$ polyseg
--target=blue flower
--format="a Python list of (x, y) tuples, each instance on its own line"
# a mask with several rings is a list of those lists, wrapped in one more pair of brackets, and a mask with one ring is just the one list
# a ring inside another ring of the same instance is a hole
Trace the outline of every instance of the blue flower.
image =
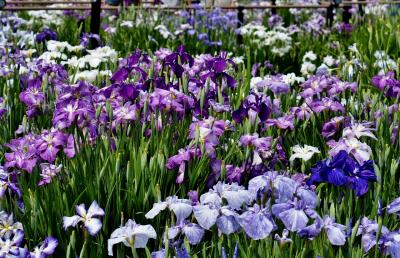
[(316, 167), (311, 169), (312, 174), (307, 183), (309, 185), (322, 182), (327, 182), (336, 186), (349, 186), (356, 191), (356, 196), (361, 196), (368, 192), (368, 183), (377, 181), (373, 165), (373, 161), (370, 160), (366, 161), (360, 166), (346, 151), (342, 150), (331, 159), (326, 159), (317, 163)]

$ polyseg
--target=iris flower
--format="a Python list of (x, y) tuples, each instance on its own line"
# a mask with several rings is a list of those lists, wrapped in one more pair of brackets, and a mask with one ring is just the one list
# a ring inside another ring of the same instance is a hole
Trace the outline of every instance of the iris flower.
[(113, 257), (113, 245), (117, 244), (122, 242), (125, 246), (129, 247), (140, 248), (145, 248), (149, 238), (156, 239), (157, 235), (154, 229), (151, 225), (142, 225), (136, 224), (135, 220), (129, 219), (125, 225), (113, 231), (108, 242), (108, 255)]
[(100, 208), (96, 201), (93, 202), (87, 211), (85, 207), (85, 204), (81, 204), (76, 206), (76, 213), (78, 214), (71, 217), (63, 217), (63, 225), (64, 229), (71, 227), (75, 227), (79, 222), (83, 222), (83, 227), (88, 231), (90, 235), (94, 236), (101, 230), (102, 224), (101, 220), (98, 218), (104, 216), (104, 209)]

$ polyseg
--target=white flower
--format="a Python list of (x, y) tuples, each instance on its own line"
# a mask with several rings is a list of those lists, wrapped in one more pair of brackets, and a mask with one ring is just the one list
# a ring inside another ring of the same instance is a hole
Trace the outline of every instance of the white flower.
[(149, 238), (156, 239), (157, 235), (154, 229), (151, 225), (141, 225), (137, 224), (134, 220), (129, 219), (124, 226), (117, 229), (112, 233), (108, 242), (108, 255), (113, 257), (113, 245), (117, 244), (122, 242), (125, 246), (129, 247), (140, 248), (145, 248)]
[(125, 20), (121, 22), (120, 26), (123, 27), (133, 28), (134, 26), (132, 21), (127, 21)]
[(332, 67), (335, 63), (335, 60), (332, 56), (328, 55), (329, 56), (325, 56), (323, 60), (323, 63), (327, 65), (328, 67)]
[(290, 74), (282, 75), (282, 78), (285, 83), (290, 85), (294, 85), (296, 83), (302, 83), (306, 80), (302, 77), (297, 77), (295, 73), (288, 73)]
[(313, 63), (308, 62), (304, 62), (303, 64), (302, 62), (301, 70), (300, 70), (302, 74), (306, 76), (311, 74), (315, 71), (316, 67)]
[(343, 137), (345, 137), (349, 139), (352, 138), (356, 137), (358, 139), (362, 137), (362, 136), (366, 136), (371, 138), (377, 140), (377, 139), (373, 133), (371, 132), (377, 130), (374, 128), (372, 128), (364, 126), (364, 124), (360, 123), (361, 124), (356, 124), (346, 128), (343, 131)]
[(310, 160), (315, 153), (320, 153), (320, 151), (315, 147), (307, 145), (304, 145), (304, 147), (302, 147), (299, 145), (295, 145), (293, 148), (293, 153), (289, 160), (292, 162), (297, 158), (300, 159), (304, 159), (302, 160), (306, 161)]
[(307, 51), (303, 57), (303, 62), (306, 62), (315, 61), (317, 57), (315, 53), (312, 51), (308, 51), (308, 53)]

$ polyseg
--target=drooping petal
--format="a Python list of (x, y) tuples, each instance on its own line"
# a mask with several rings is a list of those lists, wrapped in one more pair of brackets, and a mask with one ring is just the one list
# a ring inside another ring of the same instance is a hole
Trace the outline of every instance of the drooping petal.
[(344, 230), (341, 229), (332, 225), (329, 225), (325, 227), (326, 229), (327, 236), (329, 240), (332, 245), (336, 245), (340, 246), (345, 244), (346, 240), (346, 236)]
[(306, 227), (307, 224), (309, 219), (303, 210), (300, 210), (293, 208), (286, 211), (280, 212), (279, 217), (282, 221), (287, 229), (293, 232), (299, 231), (300, 230)]
[(250, 200), (251, 199), (250, 194), (248, 191), (244, 190), (239, 190), (235, 191), (225, 191), (223, 192), (222, 197), (226, 199), (228, 203), (229, 206), (233, 209), (239, 210), (244, 203), (248, 203)]
[(190, 216), (191, 212), (192, 214), (192, 207), (190, 201), (186, 202), (175, 202), (170, 204), (170, 208), (174, 213), (176, 215), (177, 219), (178, 222), (183, 220)]
[(233, 216), (227, 216), (223, 215), (219, 217), (218, 218), (216, 223), (218, 228), (221, 233), (228, 235), (233, 233), (239, 231), (240, 227), (240, 226), (235, 217)]
[(119, 237), (115, 238), (112, 238), (108, 239), (107, 244), (108, 255), (111, 256), (113, 256), (113, 245), (120, 243), (124, 241), (125, 241), (125, 237)]
[(58, 245), (58, 240), (56, 238), (52, 237), (47, 237), (44, 241), (43, 247), (44, 247), (42, 251), (44, 253), (47, 255), (52, 255), (54, 253), (55, 249)]
[(152, 219), (156, 216), (162, 211), (166, 209), (168, 205), (166, 202), (158, 202), (160, 203), (155, 203), (153, 204), (153, 208), (148, 212), (145, 215), (146, 218), (148, 219)]
[(395, 199), (387, 206), (387, 212), (390, 214), (396, 213), (400, 211), (400, 197), (399, 197)]
[(273, 224), (267, 216), (262, 212), (252, 213), (254, 212), (246, 212), (240, 216), (238, 221), (241, 226), (249, 237), (255, 240), (258, 240), (263, 239), (269, 236), (273, 229)]
[(87, 229), (90, 235), (94, 236), (101, 230), (102, 224), (101, 220), (96, 218), (87, 218), (84, 223), (85, 228)]
[(207, 205), (200, 205), (193, 207), (193, 209), (194, 215), (198, 224), (205, 229), (209, 229), (216, 223), (219, 213), (218, 209), (213, 209), (211, 208)]
[(151, 238), (155, 239), (157, 236), (156, 232), (152, 226), (150, 225), (140, 225), (136, 227), (134, 231), (135, 240), (134, 247), (137, 248), (145, 248), (147, 244), (149, 238)]
[(71, 217), (63, 217), (63, 225), (64, 229), (67, 229), (69, 227), (75, 227), (80, 220), (81, 222), (81, 217), (77, 215), (75, 215)]
[(193, 223), (189, 223), (182, 228), (182, 230), (184, 234), (188, 240), (189, 243), (193, 245), (196, 244), (200, 243), (201, 239), (202, 240), (204, 233), (204, 229), (203, 229), (199, 226), (198, 225)]

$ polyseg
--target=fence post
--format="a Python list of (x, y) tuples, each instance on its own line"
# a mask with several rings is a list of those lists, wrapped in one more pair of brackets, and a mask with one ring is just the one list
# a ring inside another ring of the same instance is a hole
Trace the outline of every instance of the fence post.
[[(243, 25), (244, 21), (244, 15), (243, 10), (244, 12), (244, 7), (240, 5), (237, 8), (237, 14), (238, 22), (237, 27), (238, 29)], [(241, 32), (237, 31), (237, 41), (239, 45), (243, 43), (243, 36), (239, 33)]]
[(359, 9), (359, 12), (360, 16), (363, 16), (364, 14), (363, 6), (360, 2), (358, 5)]
[(351, 7), (350, 5), (345, 5), (344, 7), (343, 5), (342, 21), (344, 23), (350, 23), (350, 20), (352, 15), (350, 11)]
[(334, 13), (334, 9), (335, 7), (333, 3), (331, 2), (327, 9), (327, 23), (329, 27), (331, 27), (333, 23)]
[[(93, 34), (99, 34), (100, 28), (100, 22), (101, 4), (101, 0), (94, 0), (91, 5), (91, 15), (90, 32)], [(98, 41), (92, 38), (91, 41), (91, 47), (94, 48), (98, 47), (99, 43)]]
[(276, 6), (276, 0), (272, 0), (271, 3), (272, 6), (271, 11), (272, 15), (278, 14), (277, 13), (277, 9), (273, 7)]

